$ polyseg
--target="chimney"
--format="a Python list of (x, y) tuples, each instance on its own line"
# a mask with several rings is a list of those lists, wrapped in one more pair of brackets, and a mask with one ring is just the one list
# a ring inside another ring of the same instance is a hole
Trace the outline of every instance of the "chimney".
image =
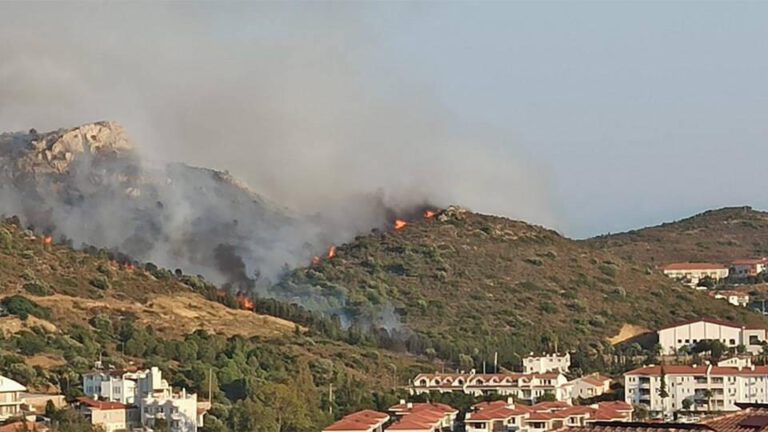
[(507, 398), (507, 404), (508, 408), (513, 409), (514, 409), (514, 398), (510, 396), (510, 397)]
[(408, 410), (412, 410), (413, 408), (413, 404), (412, 402), (408, 402), (406, 405), (406, 406)]
[(405, 399), (400, 399), (399, 402), (400, 405), (405, 405), (406, 402)]

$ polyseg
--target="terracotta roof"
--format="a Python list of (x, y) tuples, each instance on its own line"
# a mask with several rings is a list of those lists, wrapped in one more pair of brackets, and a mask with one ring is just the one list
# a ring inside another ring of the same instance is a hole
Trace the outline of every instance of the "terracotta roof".
[(545, 411), (559, 409), (563, 409), (572, 407), (572, 405), (566, 402), (562, 401), (553, 401), (549, 402), (540, 402), (531, 406), (531, 409), (535, 411)]
[(606, 422), (598, 421), (587, 426), (579, 427), (571, 427), (562, 429), (558, 432), (671, 432), (704, 431), (715, 431), (707, 425), (690, 423), (686, 424), (666, 423), (615, 422)]
[(721, 264), (711, 263), (672, 263), (662, 267), (663, 270), (681, 271), (688, 270), (727, 270), (727, 267)]
[(599, 374), (591, 374), (581, 378), (582, 381), (595, 386), (604, 386), (606, 381), (611, 381), (611, 378), (603, 376)]
[(633, 411), (632, 405), (626, 402), (616, 400), (618, 401), (609, 401), (599, 402), (597, 406), (609, 408), (613, 409), (617, 411)]
[(420, 422), (414, 419), (403, 418), (403, 419), (389, 426), (386, 430), (409, 430), (430, 431), (434, 430), (434, 425)]
[(35, 422), (27, 421), (19, 421), (1, 426), (0, 427), (0, 432), (10, 432), (31, 431), (35, 431), (40, 430)]
[(529, 411), (519, 408), (509, 408), (505, 406), (503, 407), (497, 407), (487, 408), (471, 414), (465, 420), (465, 422), (480, 421), (501, 420), (525, 414)]
[(768, 405), (751, 404), (736, 404), (746, 407), (739, 411), (720, 416), (700, 422), (719, 432), (752, 432), (765, 431), (768, 425), (765, 421), (752, 422), (753, 425), (750, 426), (750, 420), (755, 420), (755, 418), (761, 418), (766, 419), (768, 415)]
[(384, 423), (389, 420), (389, 415), (387, 414), (371, 410), (365, 410), (353, 413), (346, 416), (340, 420), (325, 428), (324, 431), (368, 431)]
[[(740, 371), (738, 367), (727, 367), (700, 365), (695, 367), (684, 365), (669, 365), (663, 367), (664, 375), (696, 375), (701, 376), (706, 375), (709, 370), (709, 375), (724, 376), (764, 376), (768, 375), (768, 366), (762, 366), (746, 367), (742, 367)], [(625, 373), (625, 375), (633, 375), (662, 376), (662, 366), (652, 366), (650, 367), (639, 368)]]
[(447, 414), (450, 413), (458, 413), (458, 410), (446, 404), (438, 403), (411, 403), (409, 408), (409, 403), (404, 403), (395, 405), (389, 408), (389, 411), (396, 412), (415, 412), (423, 410), (430, 410), (442, 412)]
[(90, 398), (84, 397), (79, 397), (75, 399), (82, 404), (87, 406), (91, 408), (102, 410), (113, 410), (124, 409), (129, 408), (129, 405), (117, 402), (95, 400)]

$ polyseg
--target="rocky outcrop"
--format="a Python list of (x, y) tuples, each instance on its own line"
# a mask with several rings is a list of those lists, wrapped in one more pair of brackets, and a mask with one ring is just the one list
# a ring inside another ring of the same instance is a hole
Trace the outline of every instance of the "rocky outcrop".
[(66, 173), (75, 159), (81, 154), (94, 155), (106, 155), (111, 153), (132, 152), (133, 147), (123, 127), (114, 122), (96, 122), (69, 129), (65, 129), (43, 134), (39, 134), (33, 130), (26, 134), (6, 134), (0, 137), (0, 150), (10, 147), (15, 149), (15, 160), (17, 167), (22, 171), (31, 171), (36, 174), (41, 173)]

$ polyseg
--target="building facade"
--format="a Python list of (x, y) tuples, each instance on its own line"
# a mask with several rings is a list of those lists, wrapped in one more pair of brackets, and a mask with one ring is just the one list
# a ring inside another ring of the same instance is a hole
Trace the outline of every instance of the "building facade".
[(669, 277), (683, 282), (691, 286), (696, 286), (703, 278), (710, 278), (717, 281), (727, 278), (729, 275), (729, 269), (725, 265), (710, 263), (673, 263), (667, 265), (662, 268), (663, 273)]
[(757, 276), (768, 268), (768, 258), (759, 258), (757, 259), (751, 259), (737, 260), (732, 262), (729, 272), (730, 277), (741, 279)]
[(532, 352), (531, 355), (523, 358), (523, 372), (526, 374), (542, 374), (550, 372), (558, 372), (565, 373), (569, 370), (571, 361), (570, 354), (566, 353), (561, 355), (556, 353), (552, 354), (546, 354), (542, 356), (534, 356)]
[(738, 411), (737, 403), (768, 403), (768, 366), (753, 366), (749, 360), (741, 359), (736, 361), (728, 360), (717, 365), (673, 366), (652, 366), (636, 369), (625, 374), (625, 401), (631, 404), (644, 406), (653, 413), (666, 414), (682, 410), (707, 411)]
[(478, 396), (492, 394), (512, 396), (525, 401), (535, 402), (541, 399), (544, 395), (552, 394), (557, 401), (570, 401), (573, 397), (572, 392), (573, 386), (562, 373), (529, 374), (481, 374), (471, 373), (445, 374), (437, 373), (435, 374), (419, 374), (412, 381), (410, 388), (411, 394), (419, 394), (433, 392), (462, 392)]
[(26, 391), (26, 387), (11, 379), (0, 375), (0, 421), (21, 415), (22, 411), (21, 406), (23, 404), (23, 400), (21, 394)]
[(697, 320), (683, 322), (662, 328), (658, 332), (659, 343), (665, 354), (674, 354), (684, 347), (689, 347), (703, 340), (717, 340), (730, 348), (735, 348), (742, 344), (751, 354), (761, 353), (762, 344), (766, 339), (766, 330), (762, 328), (752, 328), (725, 321), (704, 318)]

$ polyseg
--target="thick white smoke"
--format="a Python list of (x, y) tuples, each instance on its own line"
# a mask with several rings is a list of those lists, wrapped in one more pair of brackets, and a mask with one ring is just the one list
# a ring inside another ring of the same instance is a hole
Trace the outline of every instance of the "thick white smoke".
[[(548, 225), (555, 224), (546, 178), (532, 162), (515, 153), (512, 136), (498, 130), (465, 124), (439, 103), (439, 89), (397, 74), (389, 65), (397, 59), (366, 21), (372, 17), (365, 4), (198, 4), (118, 3), (49, 4), (31, 3), (0, 3), (0, 15), (5, 18), (0, 35), (0, 130), (52, 130), (98, 120), (116, 120), (123, 124), (140, 149), (143, 161), (176, 161), (228, 171), (249, 184), (252, 189), (301, 216), (316, 215), (324, 220), (324, 238), (339, 243), (388, 221), (383, 208), (405, 209), (426, 201), (439, 205), (460, 204), (482, 212), (510, 216)], [(303, 235), (302, 231), (279, 229), (267, 235), (277, 263), (293, 256), (280, 250), (280, 238)], [(184, 221), (188, 196), (165, 197)], [(157, 262), (169, 261), (159, 248)], [(61, 220), (59, 226), (77, 226)]]

